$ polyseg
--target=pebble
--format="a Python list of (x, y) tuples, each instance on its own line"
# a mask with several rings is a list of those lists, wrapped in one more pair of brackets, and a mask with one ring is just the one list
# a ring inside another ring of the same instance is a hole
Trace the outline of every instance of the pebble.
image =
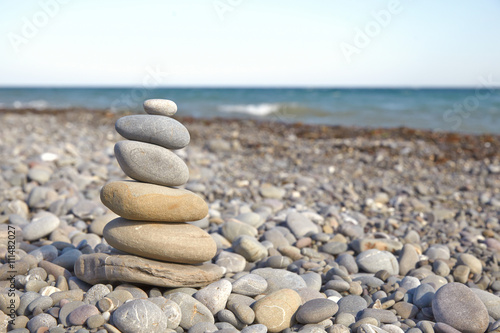
[(385, 270), (390, 273), (388, 274), (395, 275), (399, 274), (399, 265), (397, 260), (395, 256), (391, 253), (386, 251), (381, 251), (376, 249), (373, 249), (362, 252), (356, 258), (356, 262), (359, 268), (366, 272), (371, 273), (375, 273), (381, 270)]
[(45, 313), (42, 313), (35, 316), (28, 321), (27, 326), (28, 330), (31, 332), (38, 332), (38, 331), (41, 327), (45, 327), (50, 329), (56, 326), (57, 322), (55, 318), (50, 315)]
[(419, 256), (415, 247), (411, 244), (405, 244), (402, 249), (401, 253), (400, 253), (398, 262), (399, 264), (399, 274), (403, 276), (407, 275), (408, 272), (413, 269), (416, 268), (416, 265), (419, 260)]
[(227, 273), (235, 273), (242, 272), (245, 268), (246, 264), (246, 260), (243, 256), (239, 254), (226, 251), (221, 251), (217, 256), (215, 262), (216, 265), (225, 269)]
[[(460, 283), (449, 283), (438, 289), (432, 302), (432, 311), (437, 322), (442, 322), (452, 327), (461, 332), (468, 333), (474, 333), (485, 332), (489, 324), (489, 315), (486, 307), (478, 296), (467, 287)], [(474, 320), (471, 320), (470, 314), (474, 314)]]
[(106, 184), (101, 190), (101, 199), (104, 205), (123, 218), (131, 220), (169, 222), (181, 222), (196, 221), (204, 218), (208, 213), (208, 207), (204, 200), (196, 194), (184, 189), (180, 189), (133, 181), (114, 181)]
[(277, 187), (266, 183), (261, 186), (259, 191), (261, 195), (265, 198), (278, 199), (282, 199), (286, 193), (286, 190)]
[(178, 304), (171, 300), (164, 298), (166, 297), (160, 296), (162, 297), (154, 297), (147, 299), (156, 304), (163, 312), (167, 319), (167, 328), (172, 329), (178, 328), (182, 317), (181, 309)]
[(99, 310), (93, 305), (89, 304), (85, 304), (81, 306), (80, 306), (72, 311), (71, 312), (67, 318), (70, 324), (75, 325), (75, 326), (82, 325), (86, 322), (89, 317), (100, 314)]
[(338, 313), (337, 315), (343, 314), (344, 313), (348, 313), (355, 316), (359, 312), (365, 309), (368, 305), (366, 301), (363, 297), (354, 295), (348, 295), (346, 296), (341, 298), (337, 303), (339, 307)]
[(258, 233), (257, 229), (255, 227), (233, 219), (232, 219), (225, 222), (222, 226), (221, 230), (223, 235), (228, 241), (232, 242), (238, 237), (243, 235), (247, 235), (252, 237), (256, 237)]
[(246, 235), (241, 235), (236, 238), (233, 242), (232, 246), (235, 252), (243, 256), (246, 260), (250, 262), (254, 262), (263, 259), (267, 256), (268, 252), (266, 248), (257, 240), (254, 237)]
[(286, 225), (294, 235), (298, 238), (306, 236), (306, 235), (315, 234), (319, 232), (317, 225), (312, 222), (312, 221), (302, 214), (297, 212), (292, 212), (287, 215), (286, 220)]
[(486, 307), (488, 312), (489, 316), (496, 320), (500, 320), (500, 297), (486, 291), (475, 288), (471, 288), (470, 290), (481, 300)]
[(288, 289), (282, 289), (274, 292), (257, 301), (254, 305), (255, 317), (256, 324), (262, 324), (267, 327), (269, 332), (279, 332), (289, 327), (293, 324), (292, 320), (295, 313), (301, 304), (301, 298), (294, 290)]
[(180, 325), (184, 330), (188, 330), (196, 324), (202, 322), (208, 322), (213, 324), (215, 323), (213, 315), (211, 311), (204, 305), (199, 301), (187, 294), (179, 292), (170, 294), (165, 297), (171, 300), (178, 304), (181, 310), (181, 318)]
[(284, 270), (279, 269), (267, 268), (260, 268), (252, 271), (251, 273), (258, 275), (264, 278), (268, 284), (267, 288), (264, 292), (264, 294), (268, 294), (272, 293), (281, 289), (299, 289), (307, 287), (306, 283), (298, 274)]
[(268, 286), (266, 279), (256, 274), (249, 273), (243, 276), (232, 282), (232, 292), (242, 295), (249, 296), (253, 297), (254, 296), (264, 293)]
[(225, 308), (228, 298), (232, 290), (232, 286), (231, 282), (225, 279), (223, 279), (216, 282), (212, 283), (196, 292), (196, 294), (194, 294), (194, 298), (199, 301), (207, 307), (212, 313), (214, 315), (221, 310)]
[(170, 100), (162, 99), (149, 99), (144, 101), (143, 106), (145, 112), (152, 115), (173, 116), (177, 111), (177, 107), (176, 103)]
[(163, 333), (167, 328), (167, 318), (158, 306), (148, 300), (134, 299), (122, 305), (114, 311), (112, 316), (114, 325), (123, 333), (143, 333), (154, 332)]
[[(129, 220), (122, 218), (117, 218), (107, 224), (103, 231), (103, 235), (108, 244), (119, 250), (147, 258), (176, 263), (196, 264), (210, 260), (215, 256), (217, 248), (214, 240), (203, 230), (190, 224), (182, 223), (142, 222)], [(168, 247), (163, 245), (168, 243)], [(191, 241), (195, 238), (196, 242)]]
[(481, 274), (482, 272), (482, 265), (479, 259), (470, 254), (467, 254), (463, 253), (458, 256), (457, 260), (457, 264), (460, 265), (464, 265), (468, 267), (469, 267), (471, 273), (476, 274)]
[(119, 141), (115, 146), (115, 156), (124, 173), (128, 176), (139, 181), (166, 186), (178, 186), (187, 183), (189, 176), (189, 171), (186, 164), (174, 153), (167, 149), (162, 147), (147, 143), (132, 141)]
[(189, 145), (190, 137), (188, 130), (179, 122), (171, 118), (158, 115), (130, 115), (119, 118), (116, 122), (115, 127), (116, 131), (126, 139), (159, 145), (168, 149), (181, 149)]
[(299, 309), (296, 314), (296, 320), (303, 324), (315, 324), (334, 316), (338, 312), (339, 306), (334, 301), (327, 299), (313, 299), (303, 304)]
[(23, 238), (28, 241), (32, 241), (37, 240), (44, 237), (48, 235), (58, 228), (60, 224), (59, 218), (55, 215), (51, 213), (47, 212), (42, 212), (35, 216), (28, 224), (23, 227)]
[(207, 285), (220, 279), (223, 273), (223, 269), (217, 265), (205, 263), (201, 265), (195, 266), (161, 262), (151, 260), (127, 255), (115, 256), (111, 256), (101, 253), (80, 256), (75, 264), (75, 273), (78, 278), (90, 284), (105, 283), (116, 281), (134, 283), (147, 284), (160, 287), (178, 287), (189, 286), (194, 287)]

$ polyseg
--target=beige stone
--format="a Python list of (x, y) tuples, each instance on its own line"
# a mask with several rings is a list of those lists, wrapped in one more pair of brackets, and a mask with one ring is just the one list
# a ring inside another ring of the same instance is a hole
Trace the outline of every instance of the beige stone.
[(187, 190), (134, 181), (113, 181), (105, 185), (101, 191), (101, 201), (111, 210), (122, 217), (132, 220), (167, 222), (183, 222), (196, 221), (204, 218), (208, 213), (208, 207), (204, 200), (197, 195)]
[(119, 250), (151, 259), (171, 262), (192, 264), (201, 263), (211, 259), (215, 256), (217, 249), (216, 243), (210, 235), (203, 230), (195, 226), (185, 223), (175, 223), (147, 222), (133, 221), (122, 218), (117, 218), (108, 223), (104, 229), (103, 235), (105, 239), (110, 245)]
[(262, 324), (267, 326), (269, 332), (279, 332), (289, 327), (293, 324), (292, 320), (295, 313), (301, 304), (301, 298), (297, 292), (291, 289), (282, 289), (272, 293), (257, 301), (254, 305), (255, 317), (256, 323)]
[(83, 255), (79, 257), (75, 264), (75, 274), (81, 280), (91, 284), (118, 282), (137, 283), (169, 288), (186, 287), (198, 287), (205, 286), (222, 278), (223, 272), (222, 268), (214, 264), (207, 263), (200, 265), (187, 265), (161, 262), (128, 255), (113, 256), (102, 253)]

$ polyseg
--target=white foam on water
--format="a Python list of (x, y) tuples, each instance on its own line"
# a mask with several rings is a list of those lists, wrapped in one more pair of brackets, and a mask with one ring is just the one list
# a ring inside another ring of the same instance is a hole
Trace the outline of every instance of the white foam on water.
[(279, 111), (281, 105), (278, 103), (263, 103), (261, 104), (243, 104), (227, 105), (223, 105), (219, 106), (219, 110), (228, 113), (243, 113), (252, 115), (257, 116), (266, 116), (275, 112)]

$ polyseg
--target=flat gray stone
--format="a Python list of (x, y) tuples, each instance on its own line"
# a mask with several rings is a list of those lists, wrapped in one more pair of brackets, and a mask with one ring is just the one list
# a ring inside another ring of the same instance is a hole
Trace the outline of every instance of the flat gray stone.
[(232, 284), (232, 289), (233, 293), (252, 297), (258, 295), (262, 293), (267, 289), (268, 285), (267, 281), (262, 277), (256, 274), (249, 273), (243, 276), (236, 280)]
[(321, 299), (313, 299), (303, 304), (297, 311), (296, 316), (297, 321), (303, 324), (315, 324), (320, 322), (333, 316), (338, 312), (339, 306), (333, 301), (329, 299)]
[(130, 115), (119, 118), (116, 122), (115, 127), (116, 131), (126, 139), (155, 144), (170, 149), (181, 149), (189, 145), (190, 137), (188, 130), (179, 122), (171, 118), (158, 115)]
[(52, 316), (46, 313), (42, 313), (32, 318), (31, 318), (27, 324), (27, 328), (28, 328), (30, 332), (37, 332), (40, 327), (48, 327), (49, 329), (54, 327), (57, 326), (57, 322), (55, 318)]
[(203, 288), (198, 291), (194, 296), (194, 298), (204, 304), (212, 313), (214, 315), (221, 310), (225, 308), (228, 298), (231, 293), (232, 289), (232, 283), (225, 279), (221, 279), (221, 280), (214, 282)]
[(242, 272), (245, 268), (246, 262), (245, 258), (241, 255), (236, 253), (225, 251), (221, 251), (216, 258), (215, 264), (221, 267), (225, 268), (227, 273), (235, 273)]
[(157, 297), (151, 297), (147, 299), (154, 303), (162, 310), (165, 315), (167, 319), (167, 328), (175, 329), (179, 326), (181, 319), (182, 313), (181, 315), (181, 310), (178, 304), (171, 300), (167, 299), (162, 296)]
[(183, 329), (188, 330), (196, 324), (202, 322), (208, 322), (213, 324), (215, 323), (214, 318), (211, 311), (202, 303), (191, 296), (187, 294), (178, 292), (167, 295), (165, 298), (169, 299), (177, 303), (181, 310), (182, 315), (180, 325)]
[(478, 333), (485, 332), (489, 324), (489, 318), (488, 311), (486, 307), (478, 296), (466, 286), (460, 283), (449, 283), (440, 288), (436, 293), (432, 303), (432, 309), (436, 322), (442, 322), (451, 326), (461, 332), (466, 333)]
[(243, 256), (246, 260), (250, 262), (254, 262), (262, 259), (266, 257), (268, 253), (267, 249), (256, 239), (254, 237), (246, 235), (241, 235), (235, 239), (232, 245), (235, 252)]
[(122, 333), (149, 333), (147, 332), (163, 333), (167, 328), (167, 318), (157, 305), (147, 300), (139, 299), (134, 299), (118, 307), (113, 313), (113, 323)]
[(259, 269), (255, 269), (250, 273), (258, 275), (267, 280), (268, 286), (264, 293), (265, 294), (269, 294), (281, 289), (286, 289), (286, 288), (295, 290), (307, 287), (306, 283), (300, 276), (295, 273), (280, 269), (266, 268), (261, 268)]
[(37, 240), (44, 237), (48, 235), (58, 228), (60, 223), (59, 218), (55, 215), (51, 213), (47, 212), (43, 212), (36, 215), (31, 221), (31, 222), (23, 227), (23, 238), (28, 241), (32, 241)]
[(75, 274), (79, 279), (91, 284), (104, 283), (108, 283), (116, 281), (120, 282), (137, 283), (171, 288), (180, 287), (198, 287), (207, 285), (220, 279), (223, 274), (223, 269), (216, 265), (208, 263), (197, 265), (187, 265), (162, 262), (147, 259), (128, 255), (119, 255), (113, 256), (101, 253), (80, 256), (75, 264)]
[(120, 141), (115, 144), (115, 156), (120, 166), (126, 175), (139, 181), (166, 186), (178, 186), (187, 183), (189, 176), (189, 171), (187, 166), (182, 159), (168, 149), (152, 144), (135, 141)]
[(295, 237), (299, 238), (303, 237), (307, 235), (315, 234), (319, 232), (318, 226), (312, 222), (309, 218), (302, 214), (297, 212), (292, 212), (287, 215), (286, 220), (286, 225), (295, 236)]
[(341, 298), (337, 303), (339, 307), (339, 309), (337, 315), (339, 315), (343, 313), (347, 313), (351, 314), (355, 316), (361, 311), (367, 308), (367, 303), (365, 299), (363, 297), (354, 295), (348, 295), (346, 296)]
[(486, 307), (490, 316), (496, 320), (500, 319), (500, 297), (497, 296), (493, 294), (483, 290), (475, 288), (471, 288), (471, 292), (472, 291), (476, 294)]
[(176, 103), (170, 100), (164, 99), (149, 99), (143, 102), (143, 107), (146, 113), (153, 115), (172, 116), (177, 112), (177, 107)]
[(397, 260), (395, 256), (391, 253), (386, 251), (382, 251), (375, 249), (364, 251), (356, 257), (356, 262), (359, 268), (366, 272), (371, 273), (375, 273), (381, 270), (386, 270), (392, 275), (399, 275), (399, 265)]

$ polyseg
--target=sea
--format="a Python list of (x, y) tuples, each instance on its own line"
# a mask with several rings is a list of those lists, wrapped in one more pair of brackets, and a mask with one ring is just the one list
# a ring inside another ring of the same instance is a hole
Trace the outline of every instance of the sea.
[(130, 111), (136, 113), (142, 113), (142, 103), (145, 99), (156, 98), (171, 99), (177, 103), (179, 115), (201, 118), (248, 118), (289, 123), (336, 125), (376, 128), (405, 127), (447, 132), (500, 134), (500, 89), (481, 87), (474, 89), (364, 89), (338, 88), (149, 88), (143, 87), (129, 88), (0, 88), (0, 109), (21, 109), (28, 108), (36, 110), (78, 108), (83, 112), (101, 109), (117, 112)]

